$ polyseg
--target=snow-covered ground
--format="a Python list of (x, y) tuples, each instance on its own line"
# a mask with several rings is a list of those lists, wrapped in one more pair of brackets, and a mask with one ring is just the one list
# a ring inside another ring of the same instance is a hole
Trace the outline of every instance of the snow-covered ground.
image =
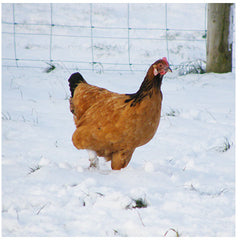
[[(112, 171), (109, 164), (100, 158), (100, 170), (90, 170), (87, 152), (75, 149), (71, 141), (71, 136), (75, 128), (69, 108), (68, 97), (70, 96), (67, 80), (72, 72), (58, 65), (51, 73), (45, 73), (42, 69), (2, 67), (2, 236), (53, 236), (146, 237), (176, 236), (176, 232), (181, 236), (207, 236), (211, 237), (222, 236), (231, 237), (235, 235), (235, 73), (219, 74), (188, 74), (180, 77), (176, 72), (167, 74), (163, 80), (162, 91), (164, 96), (161, 121), (155, 137), (146, 145), (136, 150), (128, 167), (120, 171)], [(146, 74), (142, 72), (105, 72), (100, 74), (88, 71), (81, 71), (88, 82), (117, 92), (126, 93), (136, 92)], [(31, 49), (22, 48), (23, 58), (26, 50), (45, 58), (44, 45), (44, 38), (41, 46), (34, 46), (34, 39), (31, 46), (28, 42), (17, 42), (18, 47), (25, 46)], [(3, 37), (3, 55), (11, 46), (7, 35)], [(106, 14), (112, 12), (100, 6), (98, 12), (95, 8), (96, 17), (101, 16), (102, 11)], [(69, 46), (59, 48), (64, 57), (68, 56)], [(195, 48), (195, 55), (204, 55), (205, 49)], [(28, 9), (24, 16), (19, 14), (23, 19), (35, 12)], [(149, 65), (155, 60), (150, 52)], [(7, 11), (12, 8), (7, 6), (2, 10)], [(100, 52), (104, 55), (106, 48), (103, 48)], [(139, 51), (139, 59), (144, 56)], [(144, 13), (139, 10), (140, 17)], [(60, 22), (61, 15), (57, 18)], [(158, 58), (166, 55), (162, 54)]]

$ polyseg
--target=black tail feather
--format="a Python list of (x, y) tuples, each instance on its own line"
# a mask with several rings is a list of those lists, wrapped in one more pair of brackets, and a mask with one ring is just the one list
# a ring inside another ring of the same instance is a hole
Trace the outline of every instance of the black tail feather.
[(71, 97), (73, 97), (74, 91), (76, 87), (77, 87), (79, 83), (87, 83), (80, 73), (78, 72), (74, 73), (73, 73), (68, 80), (71, 93)]

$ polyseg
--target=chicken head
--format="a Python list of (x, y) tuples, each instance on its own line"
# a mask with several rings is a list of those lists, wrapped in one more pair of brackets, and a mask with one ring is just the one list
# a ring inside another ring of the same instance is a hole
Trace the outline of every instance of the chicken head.
[(170, 69), (169, 64), (166, 58), (167, 57), (163, 57), (163, 58), (157, 61), (153, 64), (153, 72), (154, 76), (155, 76), (159, 75), (157, 74), (164, 75), (168, 72), (172, 72), (171, 67)]

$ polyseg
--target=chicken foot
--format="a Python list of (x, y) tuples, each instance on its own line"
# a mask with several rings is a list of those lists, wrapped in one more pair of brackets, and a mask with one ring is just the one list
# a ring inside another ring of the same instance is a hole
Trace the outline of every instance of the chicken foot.
[(95, 151), (91, 150), (87, 150), (88, 152), (90, 164), (89, 168), (97, 168), (98, 170), (99, 166), (99, 160)]

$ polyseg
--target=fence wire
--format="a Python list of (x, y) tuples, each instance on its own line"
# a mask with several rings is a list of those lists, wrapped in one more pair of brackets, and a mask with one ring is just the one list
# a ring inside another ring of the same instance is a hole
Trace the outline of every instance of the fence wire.
[[(186, 61), (205, 60), (205, 54), (207, 27), (207, 4), (202, 4), (202, 22), (199, 28), (177, 28), (169, 27), (169, 21), (172, 17), (172, 11), (169, 12), (169, 7), (172, 8), (172, 5), (166, 4), (161, 4), (163, 17), (159, 28), (155, 25), (151, 28), (151, 23), (145, 25), (138, 16), (134, 10), (135, 4), (121, 4), (127, 7), (119, 10), (126, 20), (126, 25), (116, 26), (107, 26), (107, 24), (100, 25), (96, 20), (96, 16), (100, 15), (104, 21), (112, 21), (103, 15), (108, 13), (107, 9), (103, 14), (98, 9), (99, 5), (94, 3), (84, 4), (85, 9), (84, 16), (89, 16), (89, 24), (73, 23), (70, 20), (68, 24), (60, 22), (58, 13), (59, 7), (55, 4), (45, 4), (44, 7), (49, 13), (49, 20), (37, 22), (24, 20), (24, 15), (28, 15), (30, 12), (20, 12), (24, 8), (24, 4), (12, 4), (6, 4), (2, 9), (3, 14), (2, 21), (2, 39), (3, 42), (2, 67), (45, 68), (47, 64), (57, 65), (71, 70), (75, 69), (97, 71), (144, 71), (155, 56), (166, 56), (171, 64), (177, 67), (181, 67)], [(12, 19), (3, 16), (6, 10), (6, 15), (12, 11)], [(32, 8), (37, 8), (41, 4), (32, 4)], [(141, 26), (132, 23), (140, 20)], [(61, 12), (67, 12), (67, 10), (62, 9)], [(196, 55), (192, 54), (196, 48)], [(63, 48), (66, 43), (67, 48)]]

